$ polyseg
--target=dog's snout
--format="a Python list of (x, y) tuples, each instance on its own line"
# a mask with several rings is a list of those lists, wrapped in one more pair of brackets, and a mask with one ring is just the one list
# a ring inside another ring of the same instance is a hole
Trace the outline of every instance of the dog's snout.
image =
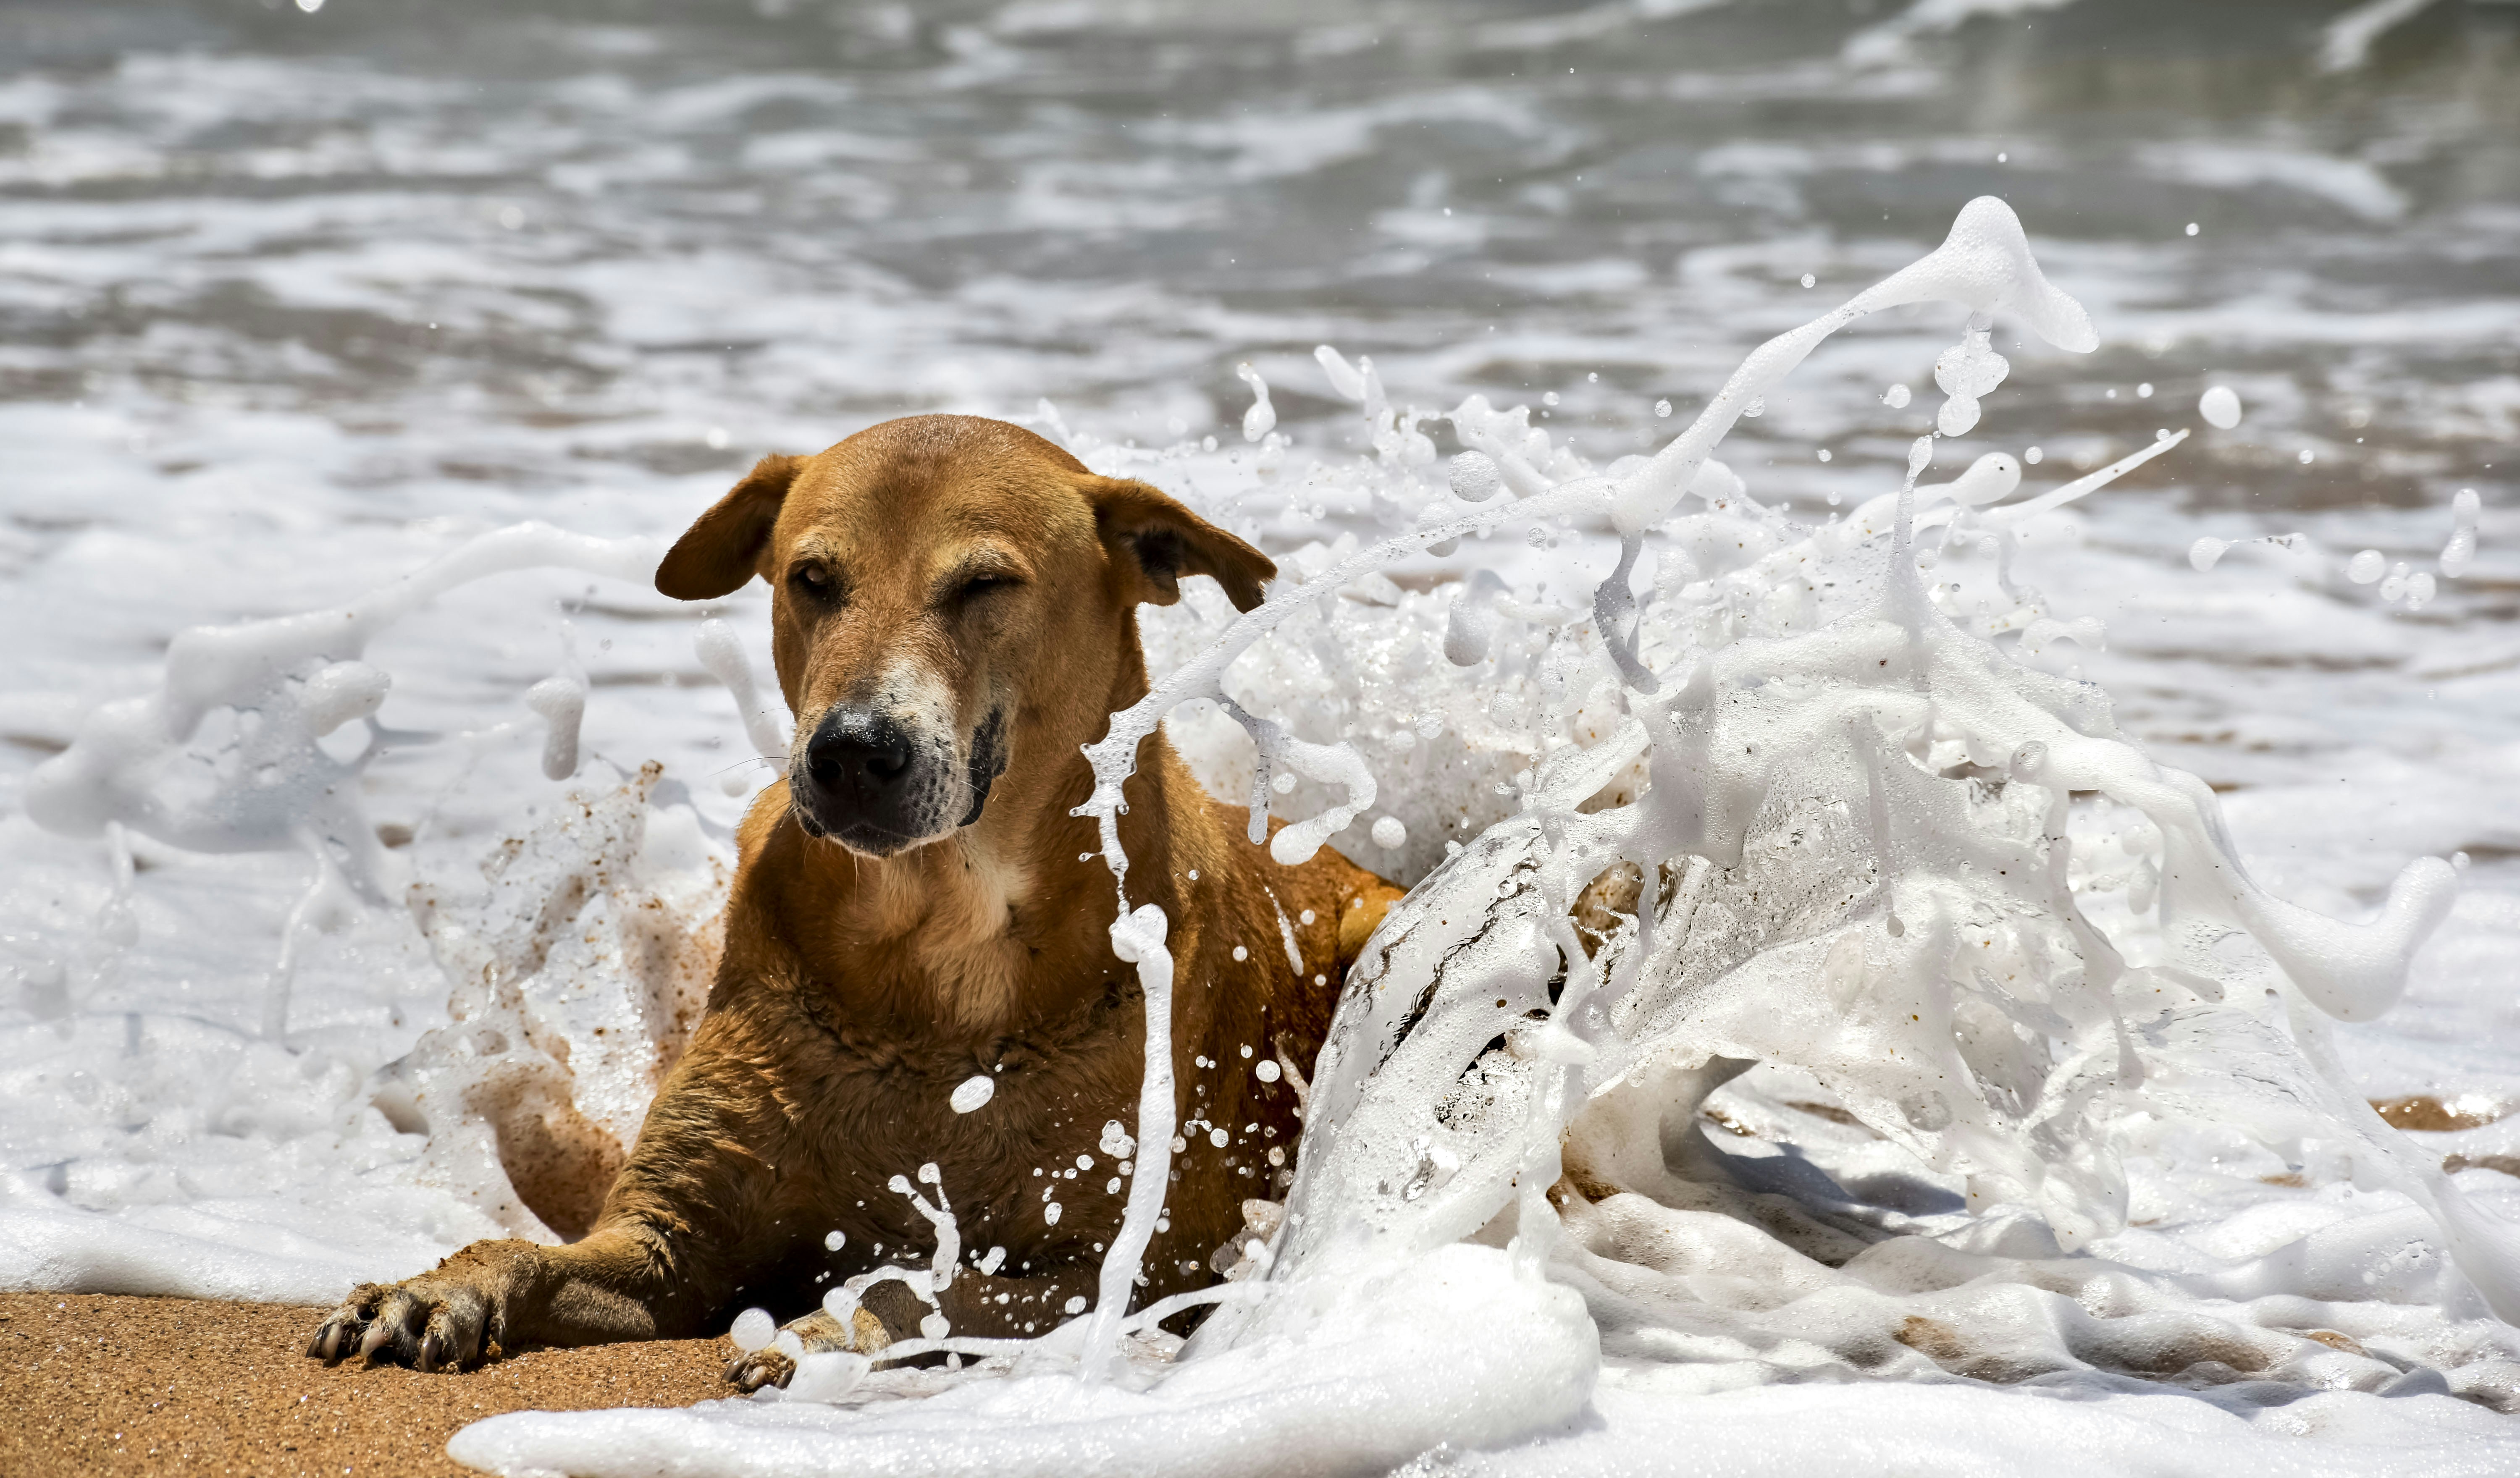
[(865, 725), (843, 726), (827, 719), (808, 745), (808, 771), (816, 784), (827, 788), (847, 787), (856, 790), (862, 798), (901, 782), (909, 772), (913, 756), (908, 735), (890, 719), (877, 719)]
[(827, 711), (806, 741), (799, 774), (791, 783), (791, 801), (809, 832), (830, 835), (862, 852), (883, 856), (942, 832), (941, 811), (951, 802), (943, 783), (951, 754), (939, 755), (936, 740), (890, 713), (873, 706), (837, 705)]

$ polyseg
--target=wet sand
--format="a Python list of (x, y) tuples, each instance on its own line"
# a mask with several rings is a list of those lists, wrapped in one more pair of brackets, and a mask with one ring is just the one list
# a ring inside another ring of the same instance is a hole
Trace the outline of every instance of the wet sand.
[(443, 1445), (465, 1423), (506, 1411), (683, 1406), (728, 1393), (720, 1372), (732, 1350), (725, 1340), (662, 1341), (569, 1350), (534, 1350), (460, 1374), (428, 1374), (349, 1361), (330, 1369), (300, 1354), (320, 1311), (286, 1305), (67, 1294), (0, 1294), (0, 1473), (12, 1478), (123, 1474), (376, 1475), (380, 1478), (425, 1478), (474, 1473), (446, 1457)]

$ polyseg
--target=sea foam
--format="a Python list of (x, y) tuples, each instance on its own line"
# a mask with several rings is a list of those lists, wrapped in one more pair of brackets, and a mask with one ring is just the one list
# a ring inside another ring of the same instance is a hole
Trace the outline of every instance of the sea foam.
[[(2511, 1234), (2352, 1093), (2323, 1024), (2386, 1011), (2454, 891), (2447, 862), (2408, 865), (2373, 921), (2345, 924), (2275, 897), (2241, 867), (2214, 792), (2123, 737), (2099, 689), (2051, 670), (2050, 644), (2106, 645), (2098, 621), (2052, 608), (2015, 564), (2043, 519), (2182, 444), (2184, 431), (2028, 498), (2020, 460), (1992, 452), (1935, 482), (1936, 437), (1916, 438), (1900, 484), (1814, 524), (1763, 504), (1712, 451), (1827, 335), (1881, 307), (1956, 303), (1960, 338), (1936, 364), (1940, 423), (1972, 430), (2008, 371), (1991, 336), (2004, 314), (2069, 351), (2096, 339), (2082, 310), (2042, 277), (2008, 206), (1982, 200), (1929, 257), (1755, 351), (1687, 429), (1657, 454), (1597, 469), (1518, 408), (1395, 404), (1369, 360), (1316, 356), (1332, 391), (1358, 406), (1370, 458), (1312, 469), (1298, 498), (1366, 525), (1294, 549), (1269, 601), (1236, 617), (1205, 592), (1148, 625), (1156, 687), (1087, 751), (1119, 910), (1111, 946), (1146, 988), (1148, 1068), (1134, 1124), (1105, 1127), (1137, 1168), (1094, 1307), (1035, 1341), (958, 1338), (939, 1317), (868, 1366), (811, 1367), (788, 1392), (676, 1413), (501, 1416), (459, 1435), (455, 1456), (505, 1472), (1067, 1471), (1122, 1454), (1151, 1472), (1385, 1468), (1431, 1450), (1541, 1453), (1625, 1389), (1704, 1395), (1799, 1380), (1987, 1381), (2124, 1396), (2168, 1383), (2236, 1411), (2337, 1390), (2520, 1403), (2520, 1342), (2488, 1313), (2520, 1309)], [(100, 708), (27, 785), (28, 813), (54, 830), (203, 851), (298, 853), (313, 873), (266, 992), (266, 1038), (288, 1040), (290, 955), (305, 936), (398, 895), (449, 990), (448, 1021), (344, 1094), (393, 1184), (471, 1208), (432, 1233), (569, 1236), (586, 1226), (705, 998), (728, 853), (660, 768), (577, 780), (590, 690), (574, 653), (523, 697), (567, 801), (513, 830), (468, 878), (388, 858), (353, 782), (389, 740), (374, 639), (453, 588), (539, 564), (641, 580), (658, 548), (526, 525), (483, 535), (413, 576), (338, 608), (179, 637), (156, 694)], [(1165, 916), (1128, 903), (1115, 802), (1139, 739), (1161, 723), (1210, 786), (1289, 818), (1270, 848), (1284, 863), (1335, 842), (1414, 882), (1346, 985), (1329, 1044), (1301, 1086), (1308, 1124), (1286, 1201), (1256, 1216), (1216, 1290), (1129, 1309), (1175, 1135)], [(342, 1274), (202, 1255), (202, 1237), (129, 1230), (86, 1253), (60, 1215), (13, 1212), (12, 1283), (320, 1298)], [(2286, 1182), (2352, 1189), (2255, 1253), (2243, 1198), (2192, 1232), (2144, 1231), (2142, 1180), (2213, 1143)], [(965, 1256), (942, 1177), (922, 1166), (933, 1251), (836, 1287), (840, 1310), (887, 1276), (931, 1300)], [(705, 622), (695, 657), (733, 694), (745, 743), (774, 767), (784, 736), (732, 631)], [(1422, 586), (1423, 550), (1502, 546), (1468, 580)], [(1249, 477), (1280, 478), (1288, 442), (1255, 413)], [(1042, 420), (1096, 465), (1126, 471), (1146, 456), (1067, 432)], [(2466, 498), (2442, 566), (2457, 574), (2479, 519)], [(1187, 1346), (1155, 1321), (1206, 1302), (1217, 1306)], [(974, 1363), (939, 1373), (895, 1365), (939, 1350)], [(1465, 448), (1440, 468), (1430, 424)]]
[[(1321, 354), (1331, 387), (1364, 410), (1375, 458), (1346, 475), (1393, 535), (1322, 547), (1262, 605), (1196, 649), (1157, 649), (1163, 680), (1089, 752), (1122, 912), (1112, 942), (1148, 988), (1149, 1067), (1137, 1188), (1158, 1187), (1172, 1127), (1163, 1003), (1174, 981), (1161, 911), (1126, 908), (1126, 860), (1109, 821), (1137, 739), (1169, 714), (1195, 766), (1251, 765), (1261, 807), (1276, 766), (1304, 776), (1290, 855), (1336, 838), (1394, 792), (1423, 877), (1374, 935), (1309, 1083), (1307, 1135), (1280, 1227), (1189, 1345), (1172, 1352), (1121, 1309), (1160, 1197), (1134, 1195), (1093, 1313), (943, 1382), (871, 1378), (842, 1410), (790, 1400), (668, 1414), (496, 1417), (458, 1436), (455, 1456), (502, 1471), (652, 1472), (660, 1453), (693, 1471), (1057, 1472), (1118, 1460), (1153, 1471), (1370, 1470), (1436, 1446), (1547, 1454), (1581, 1409), (1635, 1413), (1611, 1388), (1706, 1395), (1782, 1381), (1970, 1379), (2107, 1397), (2171, 1385), (2237, 1412), (2322, 1391), (2520, 1400), (2520, 1343), (2492, 1313), (2520, 1310), (2512, 1236), (2351, 1092), (2323, 1023), (2385, 1011), (2453, 894), (2448, 863), (2407, 866), (2372, 922), (2344, 924), (2272, 896), (2240, 866), (2213, 792), (2120, 735), (2106, 694), (1998, 645), (2074, 623), (2018, 581), (2008, 551), (2035, 519), (2180, 443), (2169, 436), (2092, 476), (2009, 504), (2022, 473), (2009, 458), (1920, 486), (1936, 446), (1920, 437), (1901, 487), (1814, 527), (1762, 505), (1708, 453), (1822, 336), (1876, 306), (1944, 299), (1967, 310), (1946, 401), (1980, 400), (2002, 377), (1986, 350), (1992, 315), (2012, 312), (2063, 348), (2091, 346), (2089, 321), (2039, 275), (2008, 208), (1981, 200), (1924, 262), (1756, 352), (1690, 428), (1651, 460), (1598, 473), (1522, 418), (1470, 402), (1448, 417), (1513, 501), (1491, 503), (1485, 468), (1429, 488), (1422, 412), (1390, 404), (1368, 365)], [(2266, 1165), (2268, 1181), (2352, 1186), (2288, 1243), (2143, 1230), (2128, 1163), (2175, 1163), (2201, 1143)], [(1429, 545), (1525, 527), (1536, 552), (1566, 536), (1601, 560), (1587, 621), (1490, 580), (1429, 597), (1375, 578)], [(1284, 723), (1309, 655), (1355, 676), (1328, 742), (1298, 739)], [(1977, 599), (1935, 572), (1942, 553), (1986, 540), (2000, 557)], [(1727, 1148), (1709, 1119), (1762, 1142)]]

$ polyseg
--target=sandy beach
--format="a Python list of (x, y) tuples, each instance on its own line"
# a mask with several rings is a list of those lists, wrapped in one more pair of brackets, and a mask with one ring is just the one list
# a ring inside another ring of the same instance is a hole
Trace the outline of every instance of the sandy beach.
[(378, 1475), (382, 1478), (424, 1478), (472, 1472), (444, 1456), (446, 1439), (469, 1421), (510, 1411), (688, 1405), (726, 1393), (720, 1372), (731, 1351), (724, 1340), (663, 1341), (570, 1350), (534, 1350), (460, 1374), (428, 1374), (350, 1361), (330, 1368), (299, 1354), (318, 1311), (295, 1306), (176, 1299), (49, 1294), (0, 1294), (0, 1470), (12, 1478), (123, 1474)]

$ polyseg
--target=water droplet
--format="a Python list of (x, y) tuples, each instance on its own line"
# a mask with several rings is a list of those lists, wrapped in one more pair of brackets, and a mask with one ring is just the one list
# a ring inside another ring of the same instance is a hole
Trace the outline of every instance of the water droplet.
[(778, 1330), (772, 1316), (765, 1309), (749, 1308), (742, 1312), (733, 1322), (730, 1332), (731, 1339), (740, 1351), (749, 1354), (769, 1346)]
[(962, 1082), (950, 1095), (949, 1104), (957, 1114), (968, 1114), (988, 1103), (993, 1097), (995, 1089), (994, 1080), (986, 1075), (975, 1075)]

